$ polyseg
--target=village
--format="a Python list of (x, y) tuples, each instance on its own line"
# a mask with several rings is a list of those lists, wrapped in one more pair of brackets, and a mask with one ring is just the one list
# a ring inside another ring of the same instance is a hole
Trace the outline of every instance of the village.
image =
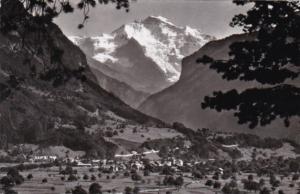
[[(89, 160), (85, 158), (81, 159), (78, 157), (73, 158), (67, 156), (64, 158), (60, 158), (54, 155), (36, 155), (29, 157), (28, 162), (31, 163), (38, 163), (36, 164), (45, 163), (52, 163), (58, 160), (66, 164), (71, 164), (76, 167), (84, 167), (98, 169), (112, 173), (113, 172), (120, 172), (134, 169), (138, 171), (146, 169), (144, 163), (147, 159), (147, 165), (150, 165), (152, 167), (161, 167), (166, 166), (171, 167), (175, 172), (179, 171), (178, 167), (184, 166), (184, 163), (182, 159), (177, 159), (173, 157), (169, 157), (166, 159), (161, 159), (157, 154), (160, 152), (156, 150), (151, 150), (140, 153), (133, 151), (128, 154), (116, 154), (114, 159), (93, 159)], [(198, 164), (200, 162), (190, 163), (190, 162), (185, 164), (190, 167), (194, 164)], [(209, 159), (212, 161), (213, 159)]]
[[(49, 187), (52, 194), (59, 193), (70, 193), (79, 194), (74, 191), (83, 190), (89, 190), (92, 184), (97, 184), (101, 185), (102, 193), (117, 193), (132, 194), (141, 193), (145, 194), (152, 193), (176, 193), (174, 194), (206, 193), (210, 194), (219, 193), (229, 194), (234, 193), (254, 193), (259, 190), (262, 194), (276, 191), (278, 193), (293, 193), (300, 183), (299, 180), (299, 163), (298, 158), (285, 158), (281, 156), (272, 156), (264, 158), (257, 157), (252, 153), (252, 160), (228, 160), (216, 158), (204, 158), (200, 159), (180, 158), (173, 154), (173, 150), (163, 156), (160, 150), (153, 149), (140, 152), (136, 151), (132, 151), (124, 154), (115, 154), (114, 158), (106, 159), (101, 159), (73, 156), (66, 152), (65, 156), (36, 154), (26, 155), (26, 161), (11, 167), (0, 168), (1, 174), (1, 184), (6, 184), (3, 181), (6, 172), (8, 173), (13, 168), (17, 169), (22, 177), (28, 177), (23, 179), (22, 184), (13, 183), (15, 191), (21, 191), (25, 194), (49, 193)], [(239, 145), (223, 145), (222, 147), (233, 150), (237, 149)], [(32, 184), (40, 184), (38, 188), (31, 188)]]

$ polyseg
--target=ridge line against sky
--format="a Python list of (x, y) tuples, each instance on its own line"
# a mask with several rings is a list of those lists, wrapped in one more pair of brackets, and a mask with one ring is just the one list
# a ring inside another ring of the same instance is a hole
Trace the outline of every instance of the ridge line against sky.
[(250, 6), (237, 6), (229, 0), (137, 0), (136, 2), (132, 2), (130, 8), (130, 12), (126, 14), (125, 10), (117, 11), (114, 5), (99, 5), (90, 11), (90, 18), (84, 29), (78, 30), (76, 26), (81, 22), (83, 17), (81, 12), (76, 11), (72, 14), (62, 15), (55, 20), (55, 21), (62, 29), (67, 36), (79, 35), (80, 36), (95, 36), (100, 35), (103, 33), (109, 33), (123, 25), (137, 20), (141, 20), (151, 15), (158, 16), (163, 16), (176, 25), (181, 26), (189, 26), (198, 29), (203, 33), (215, 36), (218, 38), (222, 38), (235, 33), (241, 33), (241, 30), (236, 29), (229, 26), (229, 23), (234, 15), (240, 13), (244, 13)]

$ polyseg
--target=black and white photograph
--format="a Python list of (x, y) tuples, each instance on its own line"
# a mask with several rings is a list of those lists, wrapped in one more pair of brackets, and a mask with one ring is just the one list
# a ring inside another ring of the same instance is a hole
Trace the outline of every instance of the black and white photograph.
[(300, 194), (300, 0), (0, 0), (0, 194)]

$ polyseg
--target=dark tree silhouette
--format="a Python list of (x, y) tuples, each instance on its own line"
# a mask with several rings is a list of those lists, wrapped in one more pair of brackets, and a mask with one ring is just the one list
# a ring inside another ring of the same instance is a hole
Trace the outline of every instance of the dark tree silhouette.
[[(102, 4), (115, 3), (117, 9), (125, 8), (129, 12), (129, 0), (80, 0), (76, 5), (72, 4), (70, 0), (0, 0), (0, 32), (3, 34), (13, 33), (11, 32), (17, 33), (21, 37), (22, 41), (22, 49), (26, 48), (30, 50), (33, 55), (39, 55), (43, 54), (43, 49), (42, 51), (41, 45), (35, 49), (30, 48), (28, 45), (29, 43), (27, 39), (31, 33), (36, 33), (34, 38), (38, 40), (35, 42), (47, 43), (47, 44), (53, 52), (51, 58), (50, 57), (51, 62), (60, 62), (60, 58), (63, 52), (53, 45), (53, 41), (49, 35), (48, 31), (48, 27), (52, 25), (53, 19), (57, 17), (62, 13), (72, 13), (74, 10), (74, 6), (83, 12), (83, 21), (79, 22), (78, 28), (82, 28), (89, 17), (89, 12), (91, 7), (95, 7), (97, 3)], [(34, 37), (30, 37), (31, 40)]]
[(72, 194), (88, 194), (88, 192), (84, 190), (81, 186), (76, 186), (74, 190), (72, 190)]
[(19, 12), (20, 9), (15, 9), (15, 11), (2, 9), (0, 15), (1, 20), (0, 25), (2, 32), (8, 32), (12, 30), (16, 30), (18, 24), (24, 22), (31, 27), (35, 27), (30, 25), (33, 24), (28, 21), (28, 17), (22, 17), (27, 13), (32, 16), (35, 21), (39, 23), (41, 28), (46, 24), (51, 23), (54, 18), (59, 16), (62, 13), (71, 13), (74, 11), (74, 7), (83, 11), (83, 20), (78, 26), (78, 28), (82, 28), (89, 17), (89, 12), (91, 7), (96, 7), (97, 3), (102, 4), (115, 3), (117, 9), (125, 8), (129, 12), (129, 0), (81, 0), (76, 4), (72, 4), (72, 0), (1, 0), (1, 8), (5, 8), (10, 7), (19, 6), (22, 4), (25, 8), (23, 12)]
[(102, 194), (101, 190), (101, 186), (97, 183), (92, 183), (89, 188), (89, 194)]
[(229, 60), (215, 60), (208, 56), (204, 56), (197, 61), (208, 65), (222, 75), (223, 79), (228, 80), (255, 81), (261, 85), (255, 88), (249, 88), (243, 91), (239, 92), (235, 89), (227, 92), (214, 92), (213, 96), (206, 96), (202, 105), (203, 108), (210, 108), (218, 111), (227, 110), (234, 110), (234, 116), (239, 118), (239, 124), (249, 124), (249, 128), (254, 128), (258, 125), (264, 126), (269, 124), (277, 118), (281, 118), (287, 127), (289, 126), (291, 117), (300, 116), (300, 88), (294, 82), (299, 75), (300, 59), (300, 5), (299, 1), (233, 1), (238, 5), (244, 5), (248, 3), (253, 3), (253, 7), (248, 11), (246, 15), (241, 14), (234, 17), (230, 25), (234, 27), (242, 27), (244, 32), (250, 36), (254, 36), (252, 40), (237, 42), (230, 45)]
[[(45, 81), (51, 82), (54, 87), (57, 87), (74, 77), (83, 81), (85, 80), (83, 73), (85, 69), (84, 67), (80, 67), (79, 69), (71, 70), (62, 64), (62, 59), (64, 52), (60, 47), (53, 32), (54, 26), (53, 19), (60, 16), (60, 14), (65, 13), (66, 14), (71, 13), (76, 9), (83, 11), (83, 18), (78, 21), (78, 28), (83, 28), (89, 17), (89, 13), (90, 9), (98, 4), (106, 4), (111, 3), (115, 4), (117, 9), (124, 9), (129, 12), (129, 0), (81, 0), (76, 4), (70, 0), (0, 0), (0, 35), (5, 37), (9, 40), (14, 43), (11, 50), (24, 58), (23, 64), (29, 67), (30, 71), (27, 75)], [(0, 82), (0, 90), (4, 92), (0, 92), (0, 103), (13, 94), (14, 91), (17, 90), (20, 83), (26, 80), (27, 76), (19, 77), (18, 76), (11, 74), (7, 80)], [(38, 59), (40, 65), (38, 66), (33, 64), (34, 59)]]

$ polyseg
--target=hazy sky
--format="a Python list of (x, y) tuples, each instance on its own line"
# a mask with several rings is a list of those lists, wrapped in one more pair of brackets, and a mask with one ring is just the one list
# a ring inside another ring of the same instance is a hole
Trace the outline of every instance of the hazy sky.
[(70, 35), (77, 35), (94, 36), (103, 33), (108, 33), (116, 29), (122, 25), (128, 23), (145, 18), (151, 15), (157, 16), (159, 15), (168, 18), (173, 23), (180, 26), (184, 26), (188, 25), (192, 27), (200, 29), (204, 33), (210, 34), (220, 38), (231, 34), (241, 32), (238, 30), (230, 27), (229, 23), (234, 15), (238, 13), (245, 12), (246, 7), (237, 6), (230, 0), (137, 0), (137, 2), (133, 2), (130, 8), (130, 12), (126, 14), (125, 10), (119, 11), (116, 10), (113, 5), (99, 5), (95, 8), (91, 10), (90, 15), (91, 17), (84, 29), (78, 30), (77, 26), (83, 18), (82, 13), (77, 11), (73, 14), (69, 14), (61, 16), (55, 21), (61, 27), (65, 34)]

